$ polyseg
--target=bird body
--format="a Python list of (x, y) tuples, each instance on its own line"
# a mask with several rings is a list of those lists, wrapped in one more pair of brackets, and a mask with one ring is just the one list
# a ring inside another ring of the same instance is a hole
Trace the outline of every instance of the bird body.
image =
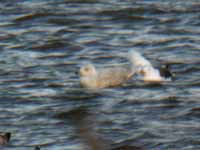
[(84, 66), (80, 68), (79, 72), (80, 76), (80, 82), (83, 87), (92, 88), (101, 88), (112, 87), (121, 85), (127, 81), (136, 73), (140, 75), (142, 75), (142, 80), (144, 81), (151, 82), (155, 82), (170, 81), (171, 79), (172, 74), (169, 70), (168, 66), (158, 69), (154, 68), (150, 61), (143, 57), (139, 52), (135, 51), (130, 51), (128, 58), (131, 63), (131, 65), (120, 65), (111, 67), (97, 68), (94, 65), (90, 64)]
[(127, 66), (118, 66), (102, 68), (96, 68), (91, 64), (84, 66), (80, 69), (80, 81), (82, 86), (90, 88), (102, 88), (118, 86), (122, 84), (131, 78), (134, 74), (135, 73), (131, 67)]

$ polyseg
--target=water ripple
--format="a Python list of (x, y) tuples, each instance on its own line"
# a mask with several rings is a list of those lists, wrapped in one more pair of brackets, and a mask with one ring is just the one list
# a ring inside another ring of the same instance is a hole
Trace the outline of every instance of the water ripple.
[[(97, 145), (96, 149), (110, 149), (114, 150), (125, 149), (184, 149), (190, 150), (199, 149), (199, 127), (200, 69), (199, 32), (200, 4), (198, 0), (185, 0), (165, 1), (157, 0), (145, 1), (113, 0), (109, 1), (101, 0), (68, 0), (18, 1), (1, 1), (0, 6), (0, 110), (0, 127), (2, 131), (12, 132), (12, 137), (9, 145), (1, 148), (15, 150), (32, 150), (34, 146), (41, 145), (41, 149), (68, 149), (79, 150)], [(120, 87), (116, 88), (97, 90), (91, 90), (82, 88), (79, 83), (79, 77), (75, 72), (85, 63), (92, 62), (98, 67), (110, 66), (120, 63), (128, 63), (124, 56), (128, 51), (134, 49), (138, 50), (156, 66), (168, 63), (175, 77), (173, 82), (160, 84), (148, 84), (134, 79)], [(91, 142), (91, 137), (98, 140)], [(79, 126), (84, 123), (83, 128)]]

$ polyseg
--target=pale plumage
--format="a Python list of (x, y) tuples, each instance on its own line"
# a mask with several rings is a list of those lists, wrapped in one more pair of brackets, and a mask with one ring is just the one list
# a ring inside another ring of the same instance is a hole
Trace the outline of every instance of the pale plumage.
[(131, 51), (128, 55), (129, 60), (132, 64), (130, 66), (126, 65), (122, 66), (117, 66), (102, 68), (96, 68), (94, 65), (90, 64), (84, 66), (80, 68), (79, 72), (80, 76), (80, 82), (83, 87), (92, 88), (102, 88), (118, 86), (124, 83), (130, 79), (135, 73), (142, 75), (142, 80), (150, 82), (154, 82), (169, 81), (171, 80), (171, 72), (170, 72), (168, 67), (166, 67), (159, 69), (154, 68), (150, 62), (144, 57), (139, 53), (135, 51)]
[(118, 86), (122, 84), (131, 78), (134, 74), (135, 73), (132, 67), (128, 66), (118, 66), (102, 68), (94, 68), (96, 67), (91, 64), (89, 64), (82, 67), (81, 68), (79, 72), (80, 74), (80, 82), (82, 86), (89, 88), (102, 88)]

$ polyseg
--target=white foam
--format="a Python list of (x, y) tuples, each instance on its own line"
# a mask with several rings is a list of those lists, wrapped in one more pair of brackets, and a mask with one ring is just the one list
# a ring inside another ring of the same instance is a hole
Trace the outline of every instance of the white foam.
[(138, 52), (136, 51), (132, 51), (134, 50), (130, 51), (128, 56), (130, 61), (134, 66), (139, 67), (145, 67), (149, 66), (150, 67), (151, 66), (152, 68), (152, 64)]
[(149, 61), (139, 53), (140, 52), (134, 51), (133, 50), (129, 52), (129, 59), (130, 61), (136, 69), (138, 74), (142, 75), (142, 80), (151, 82), (152, 80), (152, 82), (167, 81), (166, 79), (161, 76), (159, 70), (153, 67), (150, 61)]
[(140, 71), (144, 72), (143, 76), (143, 80), (146, 81), (150, 81), (154, 82), (159, 81), (165, 81), (165, 77), (164, 79), (160, 74), (159, 71), (151, 66), (146, 66), (140, 69), (142, 70)]

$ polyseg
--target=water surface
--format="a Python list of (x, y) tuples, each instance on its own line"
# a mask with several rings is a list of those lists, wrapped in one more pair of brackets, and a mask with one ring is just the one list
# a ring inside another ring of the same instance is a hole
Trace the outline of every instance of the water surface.
[[(195, 150), (200, 149), (200, 69), (200, 41), (199, 37), (200, 31), (200, 2), (196, 0), (132, 0), (109, 0), (36, 0), (32, 1), (20, 0), (14, 1), (0, 1), (0, 130), (12, 132), (12, 138), (9, 145), (0, 149), (8, 150), (32, 150), (35, 145), (41, 145), (41, 150), (76, 150), (89, 149), (83, 145), (102, 146), (98, 149), (116, 149), (121, 146), (128, 149), (165, 150)], [(121, 87), (100, 90), (96, 91), (84, 89), (79, 86), (79, 78), (75, 73), (83, 63), (91, 62), (100, 68), (107, 65), (128, 62), (121, 55), (132, 49), (138, 50), (154, 64), (169, 64), (175, 76), (175, 81), (158, 85), (153, 85), (133, 80)], [(91, 142), (90, 133), (95, 140)], [(88, 138), (88, 142), (83, 140)]]

